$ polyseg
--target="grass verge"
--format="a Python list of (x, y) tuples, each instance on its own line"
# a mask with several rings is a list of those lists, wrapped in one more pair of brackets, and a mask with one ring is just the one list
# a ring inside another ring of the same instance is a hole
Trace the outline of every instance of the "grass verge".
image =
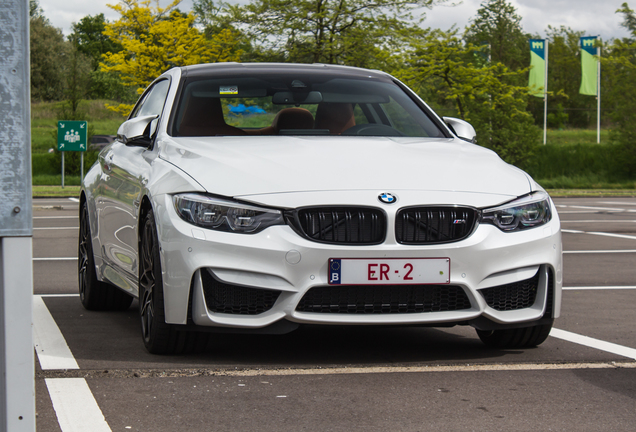
[(80, 186), (66, 186), (63, 188), (60, 186), (55, 186), (33, 185), (32, 188), (32, 194), (34, 198), (42, 198), (65, 197), (79, 197)]
[(552, 198), (559, 197), (636, 197), (636, 189), (546, 189)]

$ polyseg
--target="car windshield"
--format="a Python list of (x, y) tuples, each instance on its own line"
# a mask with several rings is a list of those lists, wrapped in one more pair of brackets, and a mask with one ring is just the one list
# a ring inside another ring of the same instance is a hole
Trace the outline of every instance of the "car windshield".
[(174, 114), (171, 136), (215, 136), (242, 135), (246, 136), (289, 135), (328, 135), (414, 137), (443, 137), (444, 135), (427, 114), (403, 89), (392, 81), (369, 77), (331, 76), (313, 73), (290, 73), (286, 76), (267, 74), (256, 77), (237, 76), (219, 77), (192, 77), (185, 79)]

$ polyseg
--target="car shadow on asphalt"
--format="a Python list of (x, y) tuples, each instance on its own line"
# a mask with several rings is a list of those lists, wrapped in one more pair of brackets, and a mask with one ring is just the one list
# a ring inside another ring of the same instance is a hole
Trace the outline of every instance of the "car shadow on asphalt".
[(492, 363), (506, 356), (506, 361), (526, 361), (510, 359), (533, 350), (496, 350), (485, 348), (472, 328), (460, 326), (450, 328), (349, 326), (305, 326), (284, 335), (233, 334), (211, 333), (207, 346), (201, 353), (175, 356), (150, 355), (143, 347), (136, 300), (127, 311), (113, 312), (97, 312), (84, 310), (77, 297), (56, 298), (46, 298), (45, 302), (67, 342), (81, 369), (107, 368), (229, 368), (242, 367), (289, 368), (397, 366), (411, 366), (415, 364), (441, 364)]

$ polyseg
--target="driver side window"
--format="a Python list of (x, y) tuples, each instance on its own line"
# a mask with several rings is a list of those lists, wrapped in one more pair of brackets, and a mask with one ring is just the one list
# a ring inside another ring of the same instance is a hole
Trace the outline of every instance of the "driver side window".
[(169, 80), (166, 79), (158, 82), (147, 92), (145, 94), (140, 102), (135, 108), (131, 116), (131, 118), (150, 115), (161, 115), (169, 89)]

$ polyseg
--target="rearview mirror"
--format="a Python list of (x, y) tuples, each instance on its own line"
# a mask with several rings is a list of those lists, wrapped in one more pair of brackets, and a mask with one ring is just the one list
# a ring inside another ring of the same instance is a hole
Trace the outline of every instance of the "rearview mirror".
[(275, 104), (291, 105), (300, 104), (317, 104), (322, 102), (323, 98), (321, 93), (317, 91), (312, 91), (308, 92), (276, 92), (272, 97), (272, 103)]
[(443, 119), (446, 124), (456, 136), (463, 140), (473, 143), (476, 143), (476, 132), (470, 123), (460, 119), (449, 117), (443, 117)]
[(154, 134), (157, 122), (155, 121), (160, 116), (156, 115), (148, 115), (134, 118), (126, 121), (119, 128), (117, 134), (117, 139), (127, 145), (140, 146), (149, 146), (151, 143), (151, 138)]

